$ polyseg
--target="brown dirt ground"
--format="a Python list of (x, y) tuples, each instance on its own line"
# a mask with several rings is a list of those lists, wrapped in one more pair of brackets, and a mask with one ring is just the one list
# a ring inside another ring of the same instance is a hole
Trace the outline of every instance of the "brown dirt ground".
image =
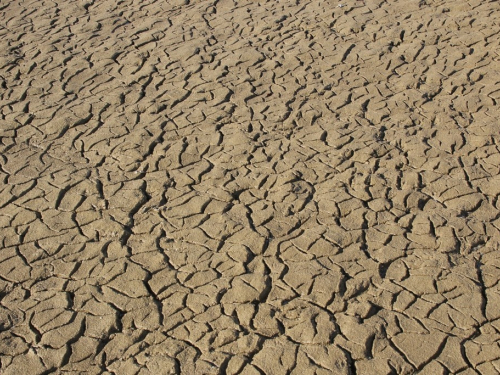
[(498, 374), (500, 370), (500, 110), (500, 2), (477, 0), (162, 1), (158, 0), (14, 1), (0, 3), (0, 373), (15, 374), (277, 374)]

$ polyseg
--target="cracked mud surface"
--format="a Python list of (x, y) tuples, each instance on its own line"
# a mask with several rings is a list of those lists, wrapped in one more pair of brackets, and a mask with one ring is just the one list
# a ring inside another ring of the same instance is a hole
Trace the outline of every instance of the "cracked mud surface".
[(498, 128), (500, 89), (500, 4), (496, 1), (465, 0), (227, 1), (14, 1), (0, 5), (0, 370), (1, 374), (414, 374), (497, 374), (500, 370), (500, 135)]

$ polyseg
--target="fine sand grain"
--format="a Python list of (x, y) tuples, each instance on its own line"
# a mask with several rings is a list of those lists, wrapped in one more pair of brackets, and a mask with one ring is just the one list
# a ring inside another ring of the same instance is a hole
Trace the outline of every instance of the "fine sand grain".
[(194, 1), (140, 0), (3, 1), (0, 5), (0, 369), (1, 375), (83, 374), (239, 374), (243, 375), (410, 374), (499, 374), (500, 361), (500, 2), (489, 0)]

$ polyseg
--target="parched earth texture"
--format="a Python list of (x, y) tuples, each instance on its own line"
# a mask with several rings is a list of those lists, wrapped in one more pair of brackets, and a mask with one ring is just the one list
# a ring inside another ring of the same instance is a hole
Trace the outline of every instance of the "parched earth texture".
[(0, 5), (0, 366), (1, 374), (239, 374), (243, 375), (376, 374), (498, 374), (500, 370), (500, 110), (500, 2), (475, 0), (164, 1), (160, 0), (46, 1), (5, 0)]

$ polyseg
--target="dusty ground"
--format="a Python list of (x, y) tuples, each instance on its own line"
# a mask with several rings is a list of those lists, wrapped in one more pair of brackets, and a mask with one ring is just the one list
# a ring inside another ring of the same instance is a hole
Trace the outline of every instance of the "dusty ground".
[(498, 1), (464, 0), (227, 1), (2, 1), (0, 13), (0, 323), (1, 374), (343, 374), (496, 374), (500, 372), (500, 142), (498, 102), (500, 98), (500, 5)]

